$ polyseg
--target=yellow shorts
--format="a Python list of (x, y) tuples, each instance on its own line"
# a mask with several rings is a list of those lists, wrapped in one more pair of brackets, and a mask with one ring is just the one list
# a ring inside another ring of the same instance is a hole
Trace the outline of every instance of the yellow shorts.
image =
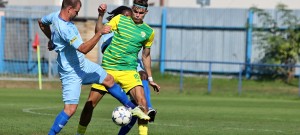
[[(130, 90), (136, 86), (142, 86), (142, 81), (141, 81), (139, 73), (136, 71), (121, 71), (107, 70), (107, 73), (113, 76), (116, 83), (118, 83), (121, 87), (126, 93)], [(107, 90), (103, 85), (99, 84), (92, 84), (92, 88), (102, 91), (103, 91), (107, 92)]]

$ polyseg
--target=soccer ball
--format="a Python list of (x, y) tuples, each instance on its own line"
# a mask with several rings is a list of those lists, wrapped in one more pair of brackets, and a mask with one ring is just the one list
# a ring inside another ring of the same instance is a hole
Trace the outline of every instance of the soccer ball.
[(130, 123), (131, 119), (132, 119), (132, 115), (128, 108), (127, 108), (124, 106), (119, 106), (115, 108), (112, 113), (112, 119), (115, 124), (120, 126), (124, 126)]

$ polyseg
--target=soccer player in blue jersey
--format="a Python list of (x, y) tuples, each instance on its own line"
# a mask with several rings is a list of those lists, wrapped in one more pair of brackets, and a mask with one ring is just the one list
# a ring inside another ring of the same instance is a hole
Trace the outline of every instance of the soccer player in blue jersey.
[[(41, 18), (38, 22), (41, 29), (44, 33), (51, 41), (53, 50), (57, 52), (58, 54), (57, 58), (58, 70), (62, 84), (62, 94), (63, 98), (64, 106), (63, 110), (58, 114), (48, 134), (53, 135), (58, 134), (61, 130), (66, 124), (70, 118), (76, 111), (78, 105), (81, 89), (81, 84), (90, 84), (95, 83), (104, 85), (107, 90), (116, 98), (123, 104), (131, 109), (132, 114), (137, 116), (142, 119), (148, 120), (151, 118), (143, 113), (141, 109), (128, 100), (126, 94), (122, 92), (122, 88), (114, 82), (114, 78), (109, 74), (99, 65), (90, 61), (86, 58), (84, 54), (88, 53), (98, 42), (102, 34), (107, 34), (111, 30), (110, 26), (105, 26), (94, 35), (91, 39), (86, 42), (83, 42), (81, 37), (77, 28), (72, 21), (78, 14), (80, 10), (81, 6), (81, 0), (63, 0), (61, 10), (57, 12), (52, 13)], [(97, 20), (101, 22), (103, 20)]]

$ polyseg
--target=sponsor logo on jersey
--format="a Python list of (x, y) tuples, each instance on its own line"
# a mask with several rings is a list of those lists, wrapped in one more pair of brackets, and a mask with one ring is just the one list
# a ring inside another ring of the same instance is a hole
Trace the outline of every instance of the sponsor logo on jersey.
[(141, 33), (141, 37), (143, 37), (143, 39), (146, 35), (146, 33), (142, 31)]
[(75, 36), (72, 40), (71, 38), (70, 45), (72, 45), (73, 44), (76, 39), (77, 41), (77, 36)]

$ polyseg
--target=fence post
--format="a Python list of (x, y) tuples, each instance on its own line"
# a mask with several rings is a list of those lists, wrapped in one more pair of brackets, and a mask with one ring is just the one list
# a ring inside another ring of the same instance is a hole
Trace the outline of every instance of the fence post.
[(251, 63), (252, 47), (252, 39), (253, 23), (253, 10), (250, 9), (248, 13), (248, 20), (247, 33), (247, 37), (246, 41), (247, 39), (246, 50), (246, 78), (249, 79), (251, 75)]
[(299, 73), (298, 78), (299, 82), (298, 87), (298, 95), (300, 98), (300, 75)]
[(4, 16), (2, 16), (1, 19), (1, 28), (0, 43), (0, 73), (3, 73), (4, 72), (5, 64), (4, 58), (5, 46), (5, 41), (6, 25), (6, 21)]
[(166, 8), (163, 8), (162, 12), (161, 33), (161, 41), (160, 56), (160, 72), (163, 73), (164, 73), (165, 69), (165, 63), (164, 59), (165, 61), (166, 45), (166, 38), (167, 22), (167, 12)]
[(28, 18), (28, 40), (29, 38), (28, 47), (28, 55), (27, 70), (28, 72), (35, 73), (33, 72), (34, 70), (34, 65), (35, 61), (34, 63), (32, 53), (33, 47), (32, 49), (33, 37), (32, 39), (33, 35), (33, 31), (32, 18)]
[(239, 73), (239, 77), (238, 90), (238, 94), (241, 95), (242, 91), (242, 67), (243, 66), (239, 65), (239, 70), (240, 68)]
[(183, 91), (183, 72), (182, 61), (181, 63), (180, 76), (180, 93), (184, 92)]
[(209, 62), (209, 70), (208, 83), (208, 94), (212, 93), (211, 92), (212, 76), (212, 62)]

